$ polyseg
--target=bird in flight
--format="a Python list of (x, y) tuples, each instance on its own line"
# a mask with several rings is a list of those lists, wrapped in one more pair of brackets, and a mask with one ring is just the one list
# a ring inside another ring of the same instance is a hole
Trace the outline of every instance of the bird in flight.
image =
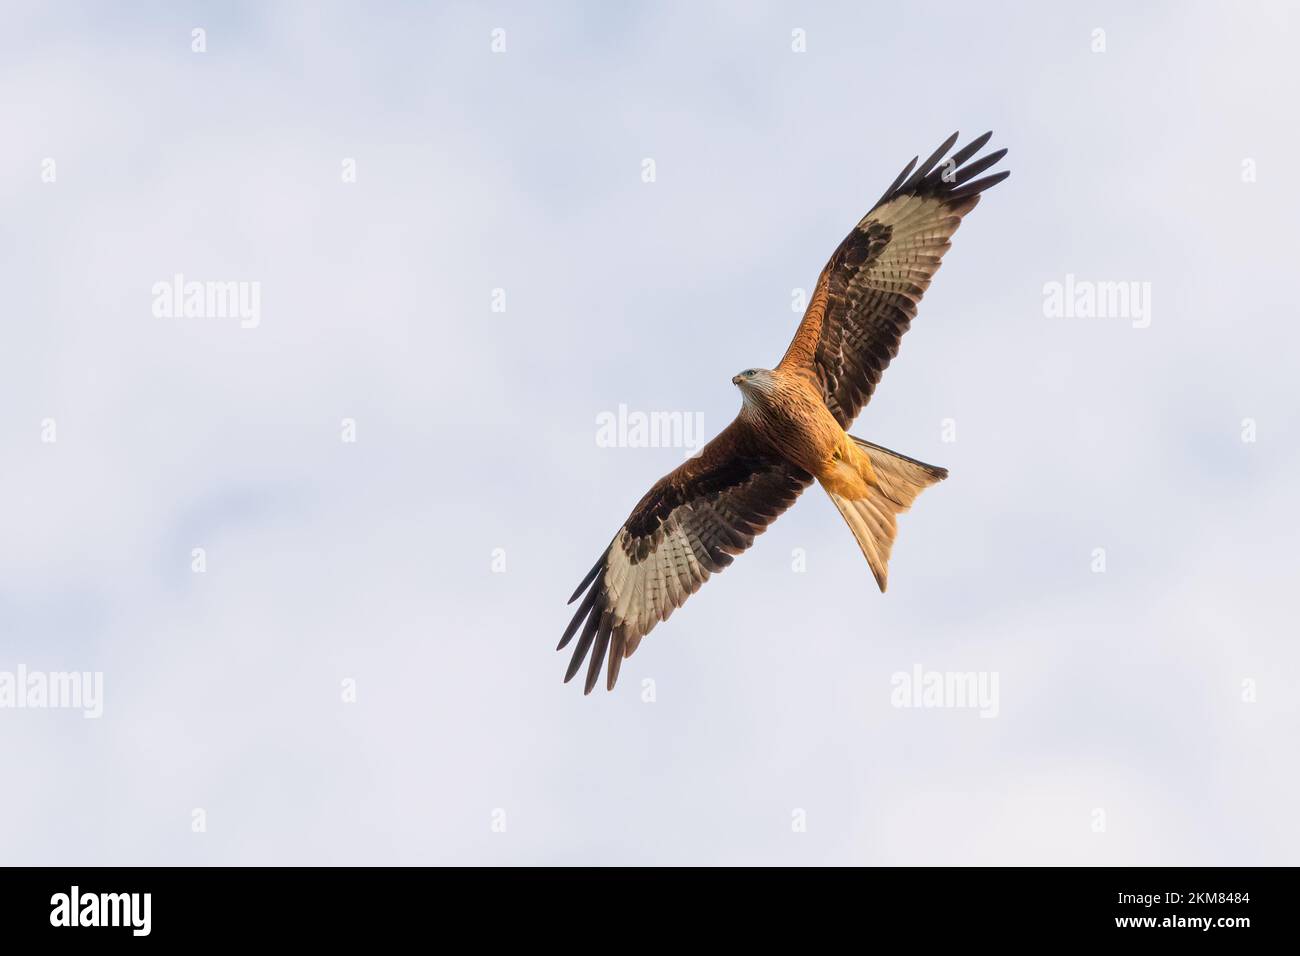
[(907, 511), (922, 490), (948, 476), (945, 469), (919, 462), (847, 433), (893, 357), (963, 217), (977, 206), (982, 192), (1009, 176), (1005, 171), (975, 179), (1005, 156), (1005, 148), (971, 161), (992, 137), (988, 132), (948, 156), (959, 135), (955, 133), (920, 165), (913, 159), (830, 257), (788, 350), (774, 369), (746, 369), (732, 378), (742, 397), (740, 414), (696, 455), (652, 485), (568, 601), (582, 600), (556, 648), (563, 649), (578, 635), (564, 681), (573, 679), (590, 653), (584, 693), (591, 693), (608, 654), (607, 688), (613, 690), (622, 662), (658, 622), (665, 620), (713, 574), (725, 568), (816, 478), (846, 521), (883, 593), (898, 514)]

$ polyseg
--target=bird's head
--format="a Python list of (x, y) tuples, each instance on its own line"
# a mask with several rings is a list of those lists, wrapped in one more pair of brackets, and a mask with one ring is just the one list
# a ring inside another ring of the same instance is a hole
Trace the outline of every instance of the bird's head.
[(756, 394), (768, 394), (774, 390), (774, 379), (772, 370), (751, 368), (743, 371), (733, 377), (732, 382), (740, 388), (743, 396), (752, 396)]

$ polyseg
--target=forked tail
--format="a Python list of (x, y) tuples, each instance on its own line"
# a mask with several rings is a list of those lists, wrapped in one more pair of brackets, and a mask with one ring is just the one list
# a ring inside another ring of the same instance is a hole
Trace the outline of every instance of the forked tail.
[(882, 592), (886, 591), (889, 558), (896, 532), (896, 515), (908, 510), (922, 490), (947, 477), (947, 469), (920, 462), (850, 435), (854, 444), (852, 452), (836, 463), (836, 471), (817, 477), (849, 525)]

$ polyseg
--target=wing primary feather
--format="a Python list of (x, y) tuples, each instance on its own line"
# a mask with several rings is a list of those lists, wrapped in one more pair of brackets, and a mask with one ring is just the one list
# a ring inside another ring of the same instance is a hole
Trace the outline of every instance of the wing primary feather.
[(971, 157), (975, 155), (992, 137), (992, 131), (988, 131), (971, 142), (955, 153), (951, 158), (955, 166), (959, 166)]
[(601, 592), (601, 588), (593, 588), (588, 593), (578, 608), (571, 621), (564, 632), (556, 650), (562, 650), (569, 642), (581, 623), (587, 616)]
[(572, 604), (583, 592), (590, 585), (602, 568), (608, 553), (608, 549), (601, 556), (593, 567), (584, 578), (582, 582), (577, 588), (567, 603)]
[(1003, 148), (980, 159), (958, 170), (953, 179), (954, 185), (961, 185), (995, 164), (1006, 155), (1007, 149)]
[(898, 190), (903, 193), (907, 193), (920, 183), (924, 178), (955, 143), (959, 134), (955, 132), (936, 149), (925, 162), (918, 166), (912, 175)]
[(903, 169), (877, 202), (872, 207), (873, 210), (887, 201), (894, 193), (907, 177), (917, 163), (919, 157), (914, 157)]
[(593, 611), (588, 618), (570, 661), (564, 679), (565, 684), (575, 676), (585, 657), (603, 615)]
[(1001, 172), (967, 184), (947, 195), (948, 200), (959, 200), (979, 193), (1001, 182), (1010, 175), (1010, 170)]
[(622, 662), (626, 654), (626, 634), (625, 627), (619, 627), (614, 630), (608, 670), (607, 685), (607, 691), (612, 691), (617, 681)]
[(607, 609), (601, 617), (592, 652), (585, 684), (584, 694), (590, 694), (598, 679), (610, 641), (612, 626), (612, 615)]

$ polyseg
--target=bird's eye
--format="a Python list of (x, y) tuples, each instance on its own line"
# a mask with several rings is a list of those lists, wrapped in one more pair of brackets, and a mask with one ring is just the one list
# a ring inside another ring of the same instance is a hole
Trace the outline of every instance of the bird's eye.
[(746, 369), (742, 374), (746, 377), (753, 377), (755, 373), (755, 369)]

